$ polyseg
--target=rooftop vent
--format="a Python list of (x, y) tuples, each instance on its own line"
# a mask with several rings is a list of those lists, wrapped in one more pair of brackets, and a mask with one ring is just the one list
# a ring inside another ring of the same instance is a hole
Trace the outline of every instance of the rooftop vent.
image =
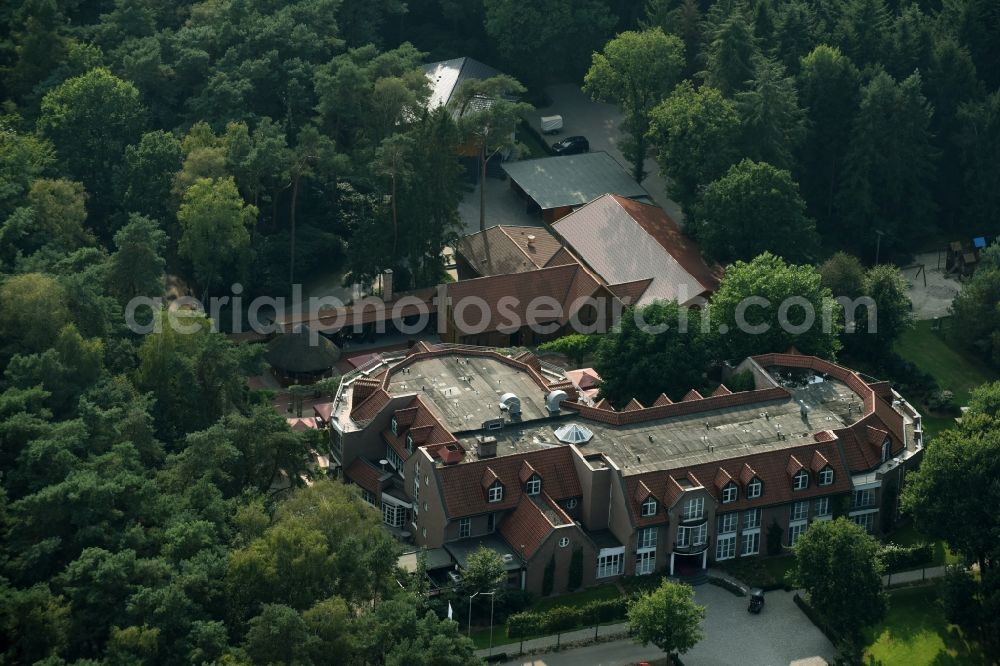
[(568, 399), (568, 394), (563, 390), (554, 390), (549, 393), (546, 398), (546, 407), (550, 414), (558, 414), (560, 411), (560, 403)]
[(521, 412), (521, 408), (520, 399), (513, 393), (508, 392), (503, 394), (500, 399), (500, 409), (507, 412), (512, 415), (519, 415)]

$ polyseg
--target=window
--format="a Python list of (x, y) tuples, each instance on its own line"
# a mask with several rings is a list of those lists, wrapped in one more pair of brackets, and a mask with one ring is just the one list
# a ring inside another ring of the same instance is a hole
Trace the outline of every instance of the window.
[(496, 517), (494, 513), (487, 514), (487, 532), (493, 532), (495, 529), (495, 519)]
[(656, 555), (655, 550), (646, 550), (648, 551), (637, 552), (635, 562), (635, 575), (647, 575), (653, 573), (655, 566)]
[(420, 475), (419, 466), (414, 469), (413, 498), (415, 507), (419, 505), (420, 489)]
[(362, 499), (369, 504), (374, 507), (376, 505), (375, 498), (374, 494), (367, 490), (362, 488), (361, 493)]
[(725, 486), (722, 491), (722, 503), (730, 503), (736, 501), (738, 498), (738, 488), (736, 484), (731, 482)]
[(827, 486), (832, 485), (834, 478), (834, 470), (830, 467), (826, 467), (822, 469), (819, 475), (818, 484), (821, 486)]
[(865, 490), (857, 490), (854, 492), (853, 503), (853, 507), (857, 508), (862, 507), (874, 506), (874, 489), (867, 489)]
[(743, 529), (746, 530), (760, 527), (761, 519), (761, 509), (751, 509), (744, 512), (743, 523)]
[(459, 538), (466, 538), (471, 536), (471, 518), (461, 518), (459, 521)]
[(868, 513), (852, 517), (852, 520), (857, 524), (864, 528), (869, 534), (873, 533), (874, 525), (874, 519), (875, 513), (873, 512)]
[(525, 486), (525, 490), (526, 494), (531, 495), (536, 495), (540, 493), (541, 489), (541, 478), (537, 475), (533, 475), (527, 482)]
[(677, 546), (682, 548), (701, 545), (705, 543), (707, 538), (707, 524), (703, 524), (696, 527), (686, 527), (682, 526), (678, 527), (677, 538)]
[(799, 502), (795, 502), (792, 506), (790, 520), (795, 521), (805, 520), (808, 517), (809, 501), (801, 501)]
[(494, 481), (488, 490), (488, 502), (493, 503), (502, 501), (503, 496), (503, 485), (498, 481)]
[(598, 558), (597, 569), (597, 578), (602, 578), (619, 575), (623, 572), (624, 556), (623, 552), (618, 552), (613, 554), (609, 554)]
[(816, 500), (815, 505), (815, 516), (829, 516), (831, 512), (830, 507), (830, 497), (824, 497)]
[(738, 522), (738, 512), (729, 512), (731, 513), (720, 514), (718, 517), (718, 531), (720, 534), (725, 533), (731, 533), (736, 531)]
[(717, 561), (729, 559), (735, 557), (736, 551), (736, 535), (731, 535), (729, 536), (720, 536), (717, 541), (716, 559)]
[(644, 500), (641, 506), (641, 516), (646, 517), (655, 515), (657, 510), (657, 500), (651, 496)]
[(800, 470), (793, 476), (793, 490), (801, 490), (807, 488), (809, 484), (809, 473), (805, 470)]
[(405, 508), (388, 502), (383, 501), (382, 505), (383, 517), (383, 522), (387, 525), (398, 528), (403, 526), (405, 522), (407, 512)]
[(391, 430), (393, 434), (398, 436), (399, 432), (399, 426), (397, 418), (393, 416), (390, 423)]
[(758, 479), (754, 477), (747, 486), (747, 497), (750, 499), (754, 499), (760, 497), (762, 494), (762, 482)]
[(559, 541), (559, 546), (563, 548), (568, 546), (570, 541), (568, 537), (561, 537)]
[(651, 528), (640, 529), (639, 533), (639, 537), (637, 549), (641, 550), (646, 549), (655, 549), (657, 544), (657, 528)]
[(688, 500), (685, 504), (682, 515), (682, 520), (687, 521), (700, 519), (703, 517), (704, 509), (704, 497), (699, 497)]
[(408, 434), (405, 439), (405, 446), (408, 453), (412, 453), (413, 451), (414, 443), (412, 435)]
[(794, 525), (789, 525), (789, 546), (794, 546), (800, 536), (804, 533), (807, 528), (807, 524), (798, 524)]
[(889, 459), (891, 451), (891, 438), (886, 438), (882, 445), (881, 457), (881, 461), (885, 462)]
[(391, 446), (387, 446), (386, 453), (386, 459), (396, 472), (398, 472), (402, 476), (403, 463), (400, 457)]
[(743, 556), (756, 555), (759, 551), (760, 535), (758, 530), (753, 532), (743, 534), (742, 549), (741, 553)]
[(569, 509), (573, 509), (577, 507), (577, 499), (575, 498), (570, 498), (572, 499), (567, 500), (565, 504), (565, 508)]

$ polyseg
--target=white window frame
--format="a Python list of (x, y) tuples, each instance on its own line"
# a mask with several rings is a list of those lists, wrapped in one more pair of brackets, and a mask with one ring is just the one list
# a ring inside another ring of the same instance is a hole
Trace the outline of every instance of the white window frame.
[(891, 439), (887, 437), (882, 445), (881, 452), (881, 462), (887, 462), (891, 456)]
[(467, 518), (459, 518), (459, 538), (467, 538), (471, 536), (471, 518), (465, 517)]
[(682, 521), (689, 521), (702, 519), (704, 516), (704, 497), (695, 497), (686, 501), (683, 508), (682, 517)]
[(637, 543), (637, 550), (645, 550), (654, 549), (657, 547), (658, 535), (658, 531), (656, 527), (641, 528), (638, 533), (639, 537)]
[(730, 513), (718, 514), (718, 533), (723, 534), (736, 533), (739, 521), (739, 512), (728, 512)]
[[(875, 489), (862, 489), (860, 490), (855, 490), (852, 499), (852, 508), (866, 508), (873, 507), (875, 503)], [(859, 502), (859, 497), (863, 497), (868, 500), (864, 502)]]
[(790, 510), (790, 522), (795, 522), (807, 520), (809, 513), (809, 500), (799, 501), (793, 503)]
[(809, 487), (809, 472), (801, 468), (793, 477), (793, 490), (803, 490)]
[(818, 486), (828, 486), (833, 484), (834, 478), (834, 471), (831, 467), (827, 466), (820, 471), (818, 479)]
[(650, 496), (645, 499), (641, 505), (640, 515), (643, 517), (648, 517), (655, 516), (658, 508), (658, 503), (655, 497)]
[(376, 500), (375, 495), (366, 489), (362, 488), (361, 491), (361, 495), (362, 499), (373, 507), (377, 506), (376, 505)]
[(717, 538), (716, 561), (721, 561), (734, 558), (736, 555), (736, 534), (729, 534), (731, 535), (720, 536)]
[(525, 484), (525, 493), (528, 495), (540, 495), (542, 483), (541, 478), (537, 475), (532, 475)]
[(419, 503), (420, 491), (420, 474), (419, 467), (415, 467), (414, 471), (413, 488), (412, 498), (414, 502), (414, 511), (416, 512)]
[(759, 529), (755, 529), (748, 532), (744, 532), (741, 537), (742, 538), (741, 549), (741, 556), (749, 556), (758, 554), (760, 545), (760, 533)]
[(730, 482), (722, 489), (722, 503), (726, 504), (734, 502), (738, 499), (738, 487), (734, 482)]
[(398, 420), (396, 416), (392, 416), (390, 423), (390, 428), (393, 434), (398, 436), (399, 432), (399, 425)]
[(759, 498), (762, 494), (762, 488), (763, 486), (762, 481), (755, 477), (747, 485), (747, 499), (754, 499)]
[(823, 497), (815, 499), (815, 518), (823, 517), (831, 515), (831, 506), (830, 497)]
[[(743, 529), (746, 530), (759, 528), (761, 524), (761, 509), (749, 509), (743, 512)], [(748, 520), (753, 515), (753, 521)]]
[(677, 537), (677, 545), (680, 547), (690, 547), (702, 545), (707, 542), (707, 522), (700, 525), (688, 527), (682, 526), (678, 526)]
[(875, 519), (876, 511), (869, 511), (861, 514), (851, 516), (851, 520), (857, 524), (863, 527), (868, 534), (874, 534)]
[(383, 523), (392, 527), (402, 528), (406, 521), (406, 508), (384, 501), (382, 503), (382, 515)]
[(800, 522), (789, 525), (789, 546), (793, 548), (797, 541), (806, 530), (808, 527), (808, 523), (803, 522)]
[(653, 550), (647, 550), (637, 551), (635, 559), (635, 575), (648, 575), (654, 572), (656, 564), (656, 552), (654, 548)]
[(568, 537), (561, 537), (559, 541), (559, 547), (564, 548), (568, 546), (570, 541)]
[(487, 497), (489, 503), (496, 503), (502, 501), (503, 497), (503, 486), (498, 479), (488, 488)]
[(400, 457), (392, 447), (387, 445), (386, 450), (386, 461), (392, 466), (394, 471), (404, 478), (405, 478), (402, 459)]
[(565, 504), (565, 508), (569, 509), (573, 509), (577, 507), (578, 502), (576, 498), (572, 498), (568, 500), (567, 500)]
[(405, 447), (408, 453), (412, 453), (414, 448), (414, 443), (413, 439), (412, 434), (407, 434), (405, 441)]
[(618, 548), (613, 552), (602, 555), (599, 555), (597, 562), (597, 578), (604, 578), (616, 576), (622, 574), (624, 570), (624, 548)]

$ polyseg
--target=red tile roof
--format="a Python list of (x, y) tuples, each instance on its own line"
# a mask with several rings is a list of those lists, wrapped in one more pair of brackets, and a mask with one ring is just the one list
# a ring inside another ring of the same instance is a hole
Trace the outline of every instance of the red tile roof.
[(656, 407), (674, 404), (665, 393), (661, 393), (652, 406)]
[[(520, 481), (519, 476), (523, 460), (527, 460), (542, 478), (542, 490), (558, 501), (574, 497), (579, 497), (582, 493), (569, 446), (557, 447), (479, 461), (470, 461), (457, 465), (434, 468), (438, 476), (447, 515), (453, 518), (509, 509), (515, 507), (523, 493), (523, 485)], [(504, 486), (503, 498), (500, 502), (488, 503), (481, 483), (486, 477), (488, 467)]]
[(633, 399), (624, 407), (622, 411), (631, 411), (640, 410), (644, 409), (643, 405), (635, 398), (631, 398)]
[(555, 528), (538, 505), (529, 497), (525, 495), (520, 498), (514, 511), (503, 519), (499, 529), (501, 535), (515, 551), (521, 554), (526, 558), (531, 558)]
[(528, 271), (544, 267), (562, 247), (558, 240), (544, 228), (500, 225), (496, 225), (485, 230), (462, 237), (455, 246), (456, 253), (464, 258), (467, 263), (481, 276), (501, 275)]
[(373, 393), (359, 403), (352, 396), (352, 403), (351, 418), (356, 422), (361, 423), (365, 423), (372, 420), (390, 401), (390, 397), (388, 393), (380, 387)]
[(704, 398), (698, 390), (692, 389), (687, 392), (683, 397), (682, 402), (697, 400), (701, 400)]
[(827, 459), (819, 450), (815, 451), (809, 468), (816, 474), (829, 465), (829, 461)]
[(723, 384), (720, 384), (711, 394), (713, 396), (725, 395), (729, 395), (733, 393)]
[(797, 473), (798, 471), (803, 469), (804, 465), (793, 455), (789, 456), (789, 457), (786, 469), (786, 472), (790, 477)]
[(346, 468), (345, 473), (346, 478), (375, 495), (379, 493), (379, 479), (383, 472), (366, 459), (358, 457)]

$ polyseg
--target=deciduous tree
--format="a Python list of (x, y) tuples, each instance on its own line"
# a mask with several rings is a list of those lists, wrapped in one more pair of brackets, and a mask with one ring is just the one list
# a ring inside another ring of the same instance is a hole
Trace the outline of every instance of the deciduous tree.
[(623, 129), (629, 136), (623, 144), (623, 153), (632, 166), (632, 175), (640, 184), (645, 177), (644, 163), (647, 151), (647, 135), (649, 131), (649, 113), (670, 91), (678, 81), (684, 66), (683, 43), (673, 35), (667, 35), (658, 27), (639, 32), (629, 31), (621, 33), (608, 43), (601, 52), (594, 53), (592, 64), (584, 79), (584, 90), (598, 100), (618, 104), (625, 116)]
[(642, 596), (630, 604), (628, 611), (628, 618), (630, 626), (635, 633), (637, 639), (645, 645), (652, 643), (669, 655), (684, 654), (698, 643), (703, 637), (701, 623), (705, 616), (705, 607), (695, 604), (693, 589), (687, 585), (664, 580), (657, 589)]

